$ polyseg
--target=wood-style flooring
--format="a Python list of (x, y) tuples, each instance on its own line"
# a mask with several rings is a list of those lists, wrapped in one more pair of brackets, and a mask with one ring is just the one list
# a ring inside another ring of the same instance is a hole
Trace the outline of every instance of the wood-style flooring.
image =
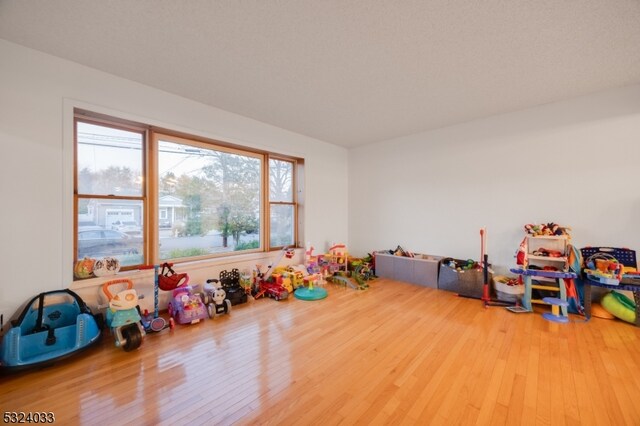
[(233, 307), (232, 314), (147, 336), (141, 348), (128, 354), (115, 347), (108, 331), (100, 344), (74, 358), (45, 369), (0, 377), (0, 406), (3, 412), (54, 412), (57, 424), (176, 425), (276, 424), (280, 425), (389, 424), (462, 424), (501, 425), (529, 424), (640, 425), (640, 329), (620, 321), (596, 319), (587, 322), (575, 315), (569, 324), (550, 323), (541, 317), (542, 307), (535, 313), (515, 314), (498, 307), (483, 308), (480, 301), (456, 297), (451, 293), (378, 278), (365, 292), (327, 284), (329, 298), (311, 303), (293, 298), (279, 302), (266, 298)]

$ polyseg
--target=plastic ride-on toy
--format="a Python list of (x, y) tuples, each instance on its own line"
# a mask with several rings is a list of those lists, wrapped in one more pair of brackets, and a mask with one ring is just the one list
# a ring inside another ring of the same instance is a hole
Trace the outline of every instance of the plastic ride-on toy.
[(101, 314), (93, 314), (84, 301), (74, 292), (68, 289), (44, 292), (39, 294), (23, 305), (23, 308), (16, 312), (9, 323), (9, 327), (5, 329), (0, 317), (0, 376), (6, 371), (16, 371), (24, 369), (46, 366), (56, 361), (81, 352), (85, 349), (101, 341), (103, 323)]
[(252, 292), (253, 297), (257, 299), (263, 296), (267, 296), (273, 298), (277, 301), (287, 299), (289, 295), (289, 291), (272, 276), (275, 266), (281, 261), (283, 257), (291, 258), (294, 254), (293, 250), (285, 246), (281, 251), (280, 254), (264, 273), (260, 271), (260, 267), (257, 266), (257, 275)]
[[(142, 324), (138, 303), (139, 298), (135, 289), (133, 289), (133, 282), (129, 279), (117, 279), (105, 282), (102, 287), (102, 291), (108, 300), (108, 307), (106, 311), (106, 324), (110, 328), (115, 340), (115, 345), (122, 348), (126, 352), (137, 349), (142, 343), (145, 334), (145, 330)], [(121, 286), (124, 284), (126, 288), (113, 295), (110, 288), (117, 285)]]
[[(247, 292), (240, 282), (240, 273), (238, 269), (234, 268), (230, 272), (226, 270), (220, 271), (219, 282), (226, 293), (226, 298), (230, 301), (232, 305), (236, 305), (246, 303), (248, 299)], [(207, 282), (212, 282), (215, 280), (209, 280)]]
[(228, 314), (231, 312), (232, 302), (227, 296), (225, 289), (216, 279), (209, 279), (204, 286), (204, 291), (202, 295), (203, 301), (206, 304), (209, 317), (212, 318), (224, 314)]
[(200, 294), (194, 292), (192, 286), (184, 285), (173, 290), (171, 299), (168, 305), (168, 311), (170, 316), (174, 318), (177, 323), (181, 324), (196, 323), (209, 317), (207, 309), (201, 298)]
[(284, 300), (288, 298), (289, 294), (288, 290), (282, 285), (272, 281), (260, 280), (256, 286), (253, 296), (257, 299), (263, 296), (267, 296), (272, 298), (277, 301)]

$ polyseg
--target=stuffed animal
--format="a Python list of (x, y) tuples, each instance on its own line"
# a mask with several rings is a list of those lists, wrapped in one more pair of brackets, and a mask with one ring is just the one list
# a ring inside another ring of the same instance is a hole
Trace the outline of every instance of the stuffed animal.
[(79, 279), (85, 279), (90, 277), (93, 275), (94, 267), (96, 260), (92, 258), (86, 257), (85, 258), (78, 260), (74, 266), (74, 276)]
[(563, 227), (555, 223), (552, 222), (547, 224), (546, 225), (551, 235), (559, 236), (564, 235), (569, 235), (570, 228), (566, 227)]
[(527, 224), (523, 226), (526, 233), (534, 236), (543, 235), (543, 227), (544, 225), (531, 224)]
[(524, 229), (527, 234), (534, 236), (554, 236), (569, 235), (570, 228), (561, 226), (555, 223), (551, 222), (546, 224), (528, 224), (524, 225)]
[(99, 277), (111, 275), (115, 275), (120, 269), (120, 263), (118, 259), (113, 257), (106, 257), (101, 259), (96, 260), (94, 266), (93, 270), (93, 274), (97, 277)]

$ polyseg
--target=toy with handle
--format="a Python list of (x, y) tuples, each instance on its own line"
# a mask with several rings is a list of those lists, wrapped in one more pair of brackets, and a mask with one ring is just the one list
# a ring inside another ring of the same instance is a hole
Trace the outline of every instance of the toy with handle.
[[(231, 312), (232, 304), (231, 300), (227, 298), (227, 294), (223, 286), (218, 279), (207, 279), (205, 284), (203, 293), (201, 295), (203, 301), (207, 307), (207, 310), (209, 318), (214, 318), (223, 314), (228, 314)], [(246, 293), (242, 293), (246, 298)]]
[(481, 255), (480, 262), (482, 267), (484, 280), (483, 283), (483, 294), (481, 299), (483, 302), (485, 307), (489, 307), (490, 297), (490, 291), (488, 279), (488, 255), (486, 252), (486, 231), (485, 227), (480, 229), (481, 243)]
[(486, 245), (486, 228), (480, 228), (481, 244), (480, 266), (483, 267), (486, 262), (485, 263)]
[[(138, 348), (142, 343), (145, 334), (145, 330), (142, 324), (138, 302), (139, 298), (131, 280), (124, 278), (105, 281), (102, 287), (102, 291), (108, 302), (106, 313), (106, 321), (107, 325), (111, 330), (115, 340), (115, 345), (128, 352)], [(119, 291), (115, 294), (112, 293), (112, 287), (121, 289), (124, 284), (125, 289)]]
[(481, 299), (485, 308), (492, 306), (502, 306), (504, 307), (513, 305), (511, 303), (492, 299), (490, 295), (489, 270), (488, 256), (486, 249), (487, 232), (486, 228), (480, 228), (481, 244), (481, 255), (480, 264), (482, 268), (483, 274), (483, 293)]
[(267, 271), (261, 277), (263, 281), (268, 280), (272, 274), (274, 269), (280, 262), (284, 257), (291, 258), (294, 254), (293, 249), (287, 247), (283, 247), (275, 261), (271, 263), (268, 267)]
[(260, 267), (257, 265), (258, 274), (254, 283), (254, 288), (252, 292), (253, 297), (256, 299), (266, 295), (272, 297), (276, 300), (283, 300), (288, 298), (289, 294), (288, 290), (285, 287), (278, 283), (269, 281), (270, 278), (274, 269), (282, 259), (284, 257), (291, 258), (294, 254), (294, 250), (287, 247), (283, 247), (279, 255), (274, 262), (272, 262), (264, 273), (260, 272)]
[(147, 312), (141, 315), (144, 327), (147, 332), (158, 332), (168, 328), (173, 329), (175, 325), (174, 319), (170, 318), (168, 324), (163, 318), (159, 316), (159, 271), (160, 265), (157, 264), (153, 265), (146, 265), (141, 267), (140, 270), (154, 269), (154, 311), (152, 316)]

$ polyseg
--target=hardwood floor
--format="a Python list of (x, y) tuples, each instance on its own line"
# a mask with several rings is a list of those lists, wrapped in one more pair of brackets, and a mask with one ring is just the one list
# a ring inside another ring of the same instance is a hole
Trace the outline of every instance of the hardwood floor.
[(479, 301), (456, 297), (451, 293), (380, 279), (365, 292), (328, 285), (329, 298), (311, 303), (294, 299), (278, 302), (267, 298), (234, 307), (232, 314), (148, 336), (140, 349), (129, 354), (115, 348), (108, 332), (102, 343), (77, 357), (46, 369), (0, 377), (0, 406), (3, 411), (52, 411), (60, 424), (285, 424), (555, 424), (640, 425), (640, 328), (618, 321), (596, 319), (586, 322), (574, 315), (570, 324), (554, 324), (543, 319), (540, 314), (513, 314), (500, 307), (484, 309)]

